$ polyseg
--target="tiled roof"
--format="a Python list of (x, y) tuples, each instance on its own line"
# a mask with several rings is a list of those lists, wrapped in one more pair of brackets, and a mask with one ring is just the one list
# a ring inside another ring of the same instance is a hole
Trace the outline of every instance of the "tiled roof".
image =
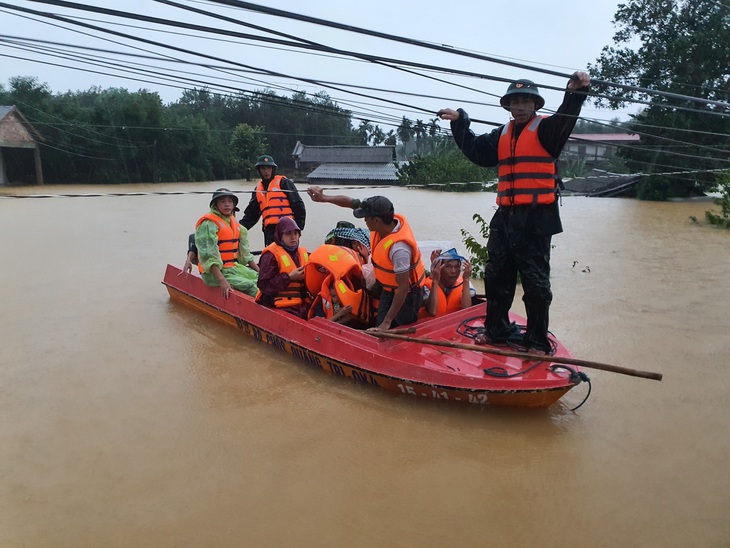
[(597, 134), (577, 134), (571, 134), (569, 139), (579, 141), (590, 141), (611, 143), (616, 142), (631, 142), (640, 141), (640, 136), (636, 134), (617, 133)]
[(12, 106), (0, 106), (0, 120), (2, 120), (13, 108)]
[(318, 163), (322, 164), (335, 162), (340, 163), (385, 163), (392, 162), (394, 155), (394, 146), (333, 146), (329, 147), (321, 146), (304, 146), (298, 159), (302, 163)]
[(597, 170), (589, 173), (587, 176), (564, 180), (565, 192), (568, 194), (572, 194), (592, 196), (610, 196), (617, 195), (639, 183), (644, 176), (637, 174), (615, 174)]
[(392, 163), (373, 164), (369, 163), (331, 163), (321, 165), (311, 172), (307, 177), (311, 181), (321, 179), (350, 180), (372, 180), (393, 181), (397, 180), (397, 171), (395, 165)]

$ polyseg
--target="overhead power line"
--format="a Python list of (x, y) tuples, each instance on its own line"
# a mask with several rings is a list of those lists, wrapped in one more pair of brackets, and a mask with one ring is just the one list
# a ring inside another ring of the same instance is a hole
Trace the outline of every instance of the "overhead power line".
[[(542, 73), (565, 78), (569, 78), (570, 74), (520, 63), (446, 46), (361, 28), (350, 25), (338, 23), (279, 9), (263, 6), (240, 0), (206, 0), (211, 3), (237, 7), (252, 11), (305, 22), (371, 36), (457, 55)], [(598, 84), (630, 91), (635, 91), (647, 94), (688, 101), (730, 109), (730, 103), (706, 99), (630, 85), (596, 79), (592, 80)], [(56, 4), (63, 0), (30, 0), (30, 1)]]

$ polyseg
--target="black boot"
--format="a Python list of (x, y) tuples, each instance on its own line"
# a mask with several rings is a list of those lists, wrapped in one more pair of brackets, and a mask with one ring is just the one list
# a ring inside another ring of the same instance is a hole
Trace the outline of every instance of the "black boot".
[(505, 307), (498, 299), (489, 299), (487, 302), (487, 311), (485, 323), (485, 334), (488, 342), (497, 343), (504, 343), (511, 342), (520, 344), (522, 341), (522, 335), (519, 327), (514, 323), (510, 323), (509, 318), (509, 307)]
[(550, 302), (544, 301), (525, 301), (525, 306), (527, 317), (527, 325), (526, 332), (524, 336), (524, 344), (528, 349), (531, 348), (546, 352), (551, 352), (552, 346), (548, 338), (549, 312)]

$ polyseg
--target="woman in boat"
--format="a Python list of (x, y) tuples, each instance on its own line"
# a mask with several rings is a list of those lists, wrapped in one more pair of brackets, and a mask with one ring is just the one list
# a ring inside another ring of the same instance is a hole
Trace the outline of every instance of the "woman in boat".
[(305, 266), (308, 260), (308, 255), (306, 249), (299, 245), (301, 230), (294, 220), (287, 217), (282, 217), (277, 224), (274, 236), (274, 242), (269, 245), (262, 251), (259, 261), (258, 293), (255, 301), (267, 307), (279, 308), (303, 318), (307, 318), (311, 301), (305, 285)]
[[(472, 268), (470, 263), (453, 248), (443, 252), (439, 248), (431, 253), (431, 277), (426, 278), (427, 296), (423, 307), (418, 318), (441, 315), (472, 306), (472, 297), (470, 283)], [(462, 263), (465, 267), (462, 276)]]
[[(228, 189), (222, 188), (215, 191), (210, 202), (210, 211), (199, 219), (196, 225), (194, 241), (198, 259), (198, 267), (203, 281), (209, 286), (220, 287), (223, 297), (227, 298), (234, 289), (238, 290), (253, 296), (257, 293), (258, 268), (250, 251), (247, 236), (247, 230), (239, 225), (234, 217), (237, 210), (238, 197)], [(190, 272), (188, 265), (191, 254), (190, 250), (183, 271)]]

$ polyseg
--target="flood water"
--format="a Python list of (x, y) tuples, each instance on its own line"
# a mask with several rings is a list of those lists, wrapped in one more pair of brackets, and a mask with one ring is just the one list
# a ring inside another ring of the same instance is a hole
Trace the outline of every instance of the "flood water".
[[(586, 405), (571, 413), (589, 388), (583, 383), (548, 410), (476, 408), (405, 399), (326, 375), (170, 300), (161, 280), (167, 262), (182, 265), (188, 236), (219, 182), (193, 185), (55, 186), (0, 189), (0, 194), (207, 192), (202, 194), (26, 199), (0, 198), (2, 341), (0, 348), (0, 547), (403, 546), (717, 547), (730, 545), (730, 436), (727, 425), (730, 414), (730, 232), (690, 223), (690, 214), (702, 219), (712, 203), (651, 203), (617, 199), (563, 198), (564, 233), (553, 239), (551, 330), (578, 358), (663, 373), (661, 382), (587, 369), (594, 390)], [(385, 193), (409, 219), (419, 240), (451, 240), (462, 250), (460, 228), (479, 233), (471, 218), (474, 211), (491, 218), (493, 194), (449, 194), (402, 189), (337, 191), (359, 197)], [(305, 199), (309, 213), (302, 243), (312, 250), (338, 219), (351, 219), (349, 211)], [(261, 249), (259, 226), (251, 230), (253, 247)], [(233, 189), (251, 189), (250, 182), (228, 182)]]

